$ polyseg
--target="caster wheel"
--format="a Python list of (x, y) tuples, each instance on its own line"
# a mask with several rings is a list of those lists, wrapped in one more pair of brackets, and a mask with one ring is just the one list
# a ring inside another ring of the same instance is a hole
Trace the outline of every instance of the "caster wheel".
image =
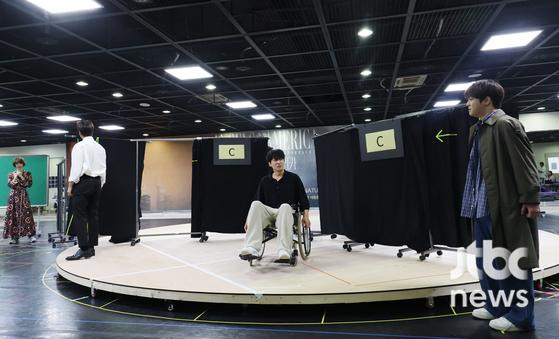
[(297, 262), (297, 258), (296, 256), (292, 256), (290, 259), (290, 266), (296, 266)]
[(74, 241), (74, 246), (75, 246), (79, 243), (77, 241)]
[(53, 241), (52, 248), (56, 248), (56, 245)]
[(430, 297), (428, 298), (427, 298), (426, 302), (425, 307), (429, 309), (433, 309), (435, 307), (434, 298)]
[(347, 249), (349, 247), (345, 244), (341, 247), (343, 247), (343, 249)]
[(296, 250), (293, 250), (292, 255), (292, 257), (297, 257), (298, 255), (298, 250), (294, 249)]
[(400, 252), (398, 252), (397, 255), (398, 258), (400, 258), (404, 255)]
[(369, 248), (370, 246), (369, 242), (368, 244), (367, 242), (365, 245), (365, 248)]
[(133, 240), (130, 245), (133, 246), (137, 245), (136, 244), (135, 240), (134, 242)]
[(443, 251), (441, 250), (439, 250), (435, 253), (440, 256), (443, 254)]
[(175, 308), (175, 307), (174, 303), (170, 301), (166, 301), (166, 303), (165, 301), (166, 307), (169, 312), (173, 312)]
[(336, 239), (337, 238), (337, 234), (331, 234), (330, 238), (331, 236), (331, 239)]
[(348, 245), (347, 247), (347, 251), (350, 252), (352, 251), (352, 247)]
[(420, 261), (424, 261), (426, 258), (426, 256), (424, 255), (420, 255), (419, 257)]
[(48, 239), (49, 244), (51, 242), (53, 242), (53, 240), (50, 236)]

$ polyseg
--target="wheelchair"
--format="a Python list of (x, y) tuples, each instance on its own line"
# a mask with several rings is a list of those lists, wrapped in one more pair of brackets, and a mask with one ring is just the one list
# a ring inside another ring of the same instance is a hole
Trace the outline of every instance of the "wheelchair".
[[(285, 260), (278, 259), (273, 262), (278, 263), (288, 264), (291, 266), (296, 266), (298, 255), (304, 260), (307, 260), (311, 251), (311, 244), (313, 237), (310, 228), (307, 228), (302, 225), (302, 217), (298, 206), (292, 206), (294, 211), (293, 216), (294, 220), (293, 229), (293, 243), (292, 247), (293, 249), (290, 258)], [(277, 230), (272, 224), (263, 229), (263, 240), (261, 249), (258, 256), (253, 256), (246, 258), (250, 266), (253, 266), (253, 260), (259, 261), (263, 258), (267, 242), (277, 237)]]

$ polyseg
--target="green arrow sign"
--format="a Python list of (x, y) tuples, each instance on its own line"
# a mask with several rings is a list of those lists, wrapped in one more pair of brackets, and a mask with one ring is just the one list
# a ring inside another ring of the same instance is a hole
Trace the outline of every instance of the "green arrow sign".
[(442, 138), (445, 137), (453, 136), (457, 136), (457, 134), (442, 134), (443, 131), (441, 130), (440, 129), (436, 135), (436, 139), (440, 141), (442, 143), (444, 142)]

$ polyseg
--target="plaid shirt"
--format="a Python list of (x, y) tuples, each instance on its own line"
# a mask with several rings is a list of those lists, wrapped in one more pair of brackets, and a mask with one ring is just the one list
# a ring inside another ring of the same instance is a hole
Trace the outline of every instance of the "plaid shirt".
[(494, 115), (496, 111), (495, 110), (477, 123), (473, 135), (473, 141), (470, 153), (465, 185), (462, 202), (461, 216), (469, 218), (481, 218), (489, 215), (489, 206), (487, 196), (485, 183), (481, 171), (481, 166), (479, 146), (480, 138), (479, 131), (481, 127), (490, 117)]

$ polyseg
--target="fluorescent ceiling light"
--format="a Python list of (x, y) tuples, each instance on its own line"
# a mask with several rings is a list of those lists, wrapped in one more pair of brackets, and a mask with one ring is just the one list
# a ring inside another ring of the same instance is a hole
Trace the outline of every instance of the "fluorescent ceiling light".
[(23, 139), (19, 141), (22, 143), (26, 143), (28, 141), (24, 139)]
[(437, 101), (434, 105), (434, 107), (448, 107), (458, 105), (460, 102), (460, 100), (449, 100), (445, 101)]
[(4, 120), (0, 120), (0, 126), (4, 127), (7, 126), (14, 126), (18, 125), (18, 123)]
[(61, 122), (67, 122), (78, 121), (82, 119), (80, 118), (74, 117), (66, 115), (62, 115), (58, 116), (50, 116), (46, 118), (52, 120), (53, 120)]
[(166, 70), (164, 71), (172, 75), (180, 80), (188, 80), (206, 78), (210, 78), (214, 76), (197, 65), (191, 67), (180, 67), (164, 69)]
[(485, 43), (481, 49), (481, 51), (494, 50), (507, 48), (520, 47), (526, 46), (542, 32), (542, 30), (535, 30), (537, 31), (532, 31), (516, 33), (496, 35), (491, 36), (489, 40)]
[(220, 129), (221, 132), (225, 132), (227, 130), (223, 128)]
[(358, 33), (359, 36), (363, 38), (369, 37), (369, 36), (373, 34), (373, 31), (368, 28), (362, 28)]
[(253, 108), (257, 107), (258, 106), (251, 101), (238, 101), (236, 102), (230, 102), (226, 103), (227, 106), (233, 109)]
[(198, 120), (200, 119), (193, 121), (196, 123), (202, 123), (202, 120)]
[(467, 83), (457, 83), (449, 84), (445, 90), (443, 91), (447, 92), (464, 91), (474, 83), (475, 82), (469, 82)]
[(480, 73), (474, 73), (467, 76), (470, 78), (475, 78), (480, 77), (483, 75)]
[(91, 10), (101, 8), (103, 7), (100, 4), (93, 0), (26, 0), (29, 2), (53, 14), (58, 14), (79, 11)]
[(367, 122), (371, 122), (371, 119), (368, 118), (363, 121)]
[(363, 93), (362, 98), (367, 99), (371, 97), (371, 95), (367, 93), (368, 94), (364, 94)]
[(51, 134), (65, 134), (69, 133), (68, 131), (57, 129), (47, 129), (49, 130), (45, 130), (41, 131), (44, 133)]
[(541, 106), (543, 107), (538, 107), (537, 110), (544, 110), (547, 108), (545, 107)]
[(147, 137), (150, 135), (146, 133), (145, 133), (141, 135), (143, 135), (143, 137)]
[(283, 126), (279, 125), (274, 126), (277, 128), (281, 128)]
[(124, 129), (124, 127), (116, 125), (103, 125), (105, 126), (101, 126), (98, 128), (109, 131), (122, 130)]
[(366, 111), (370, 111), (373, 110), (369, 107), (366, 107), (362, 110)]
[(148, 103), (139, 103), (139, 106), (143, 107), (147, 107), (145, 108), (152, 106)]
[(368, 76), (372, 74), (372, 72), (368, 69), (366, 69), (364, 70), (360, 73), (362, 76)]
[(275, 119), (274, 115), (270, 114), (259, 114), (255, 115), (252, 115), (252, 118), (256, 120), (271, 120)]
[(84, 81), (79, 81), (75, 83), (77, 84), (76, 85), (83, 87), (88, 86), (88, 83)]
[(2, 106), (4, 105), (0, 104), (0, 108), (4, 107)]
[(123, 94), (119, 92), (116, 92), (111, 95), (116, 98), (120, 98), (123, 97)]
[(212, 84), (209, 84), (204, 87), (208, 90), (215, 90), (216, 88), (216, 86)]
[(171, 111), (169, 110), (163, 110), (162, 113), (167, 114), (171, 113)]

